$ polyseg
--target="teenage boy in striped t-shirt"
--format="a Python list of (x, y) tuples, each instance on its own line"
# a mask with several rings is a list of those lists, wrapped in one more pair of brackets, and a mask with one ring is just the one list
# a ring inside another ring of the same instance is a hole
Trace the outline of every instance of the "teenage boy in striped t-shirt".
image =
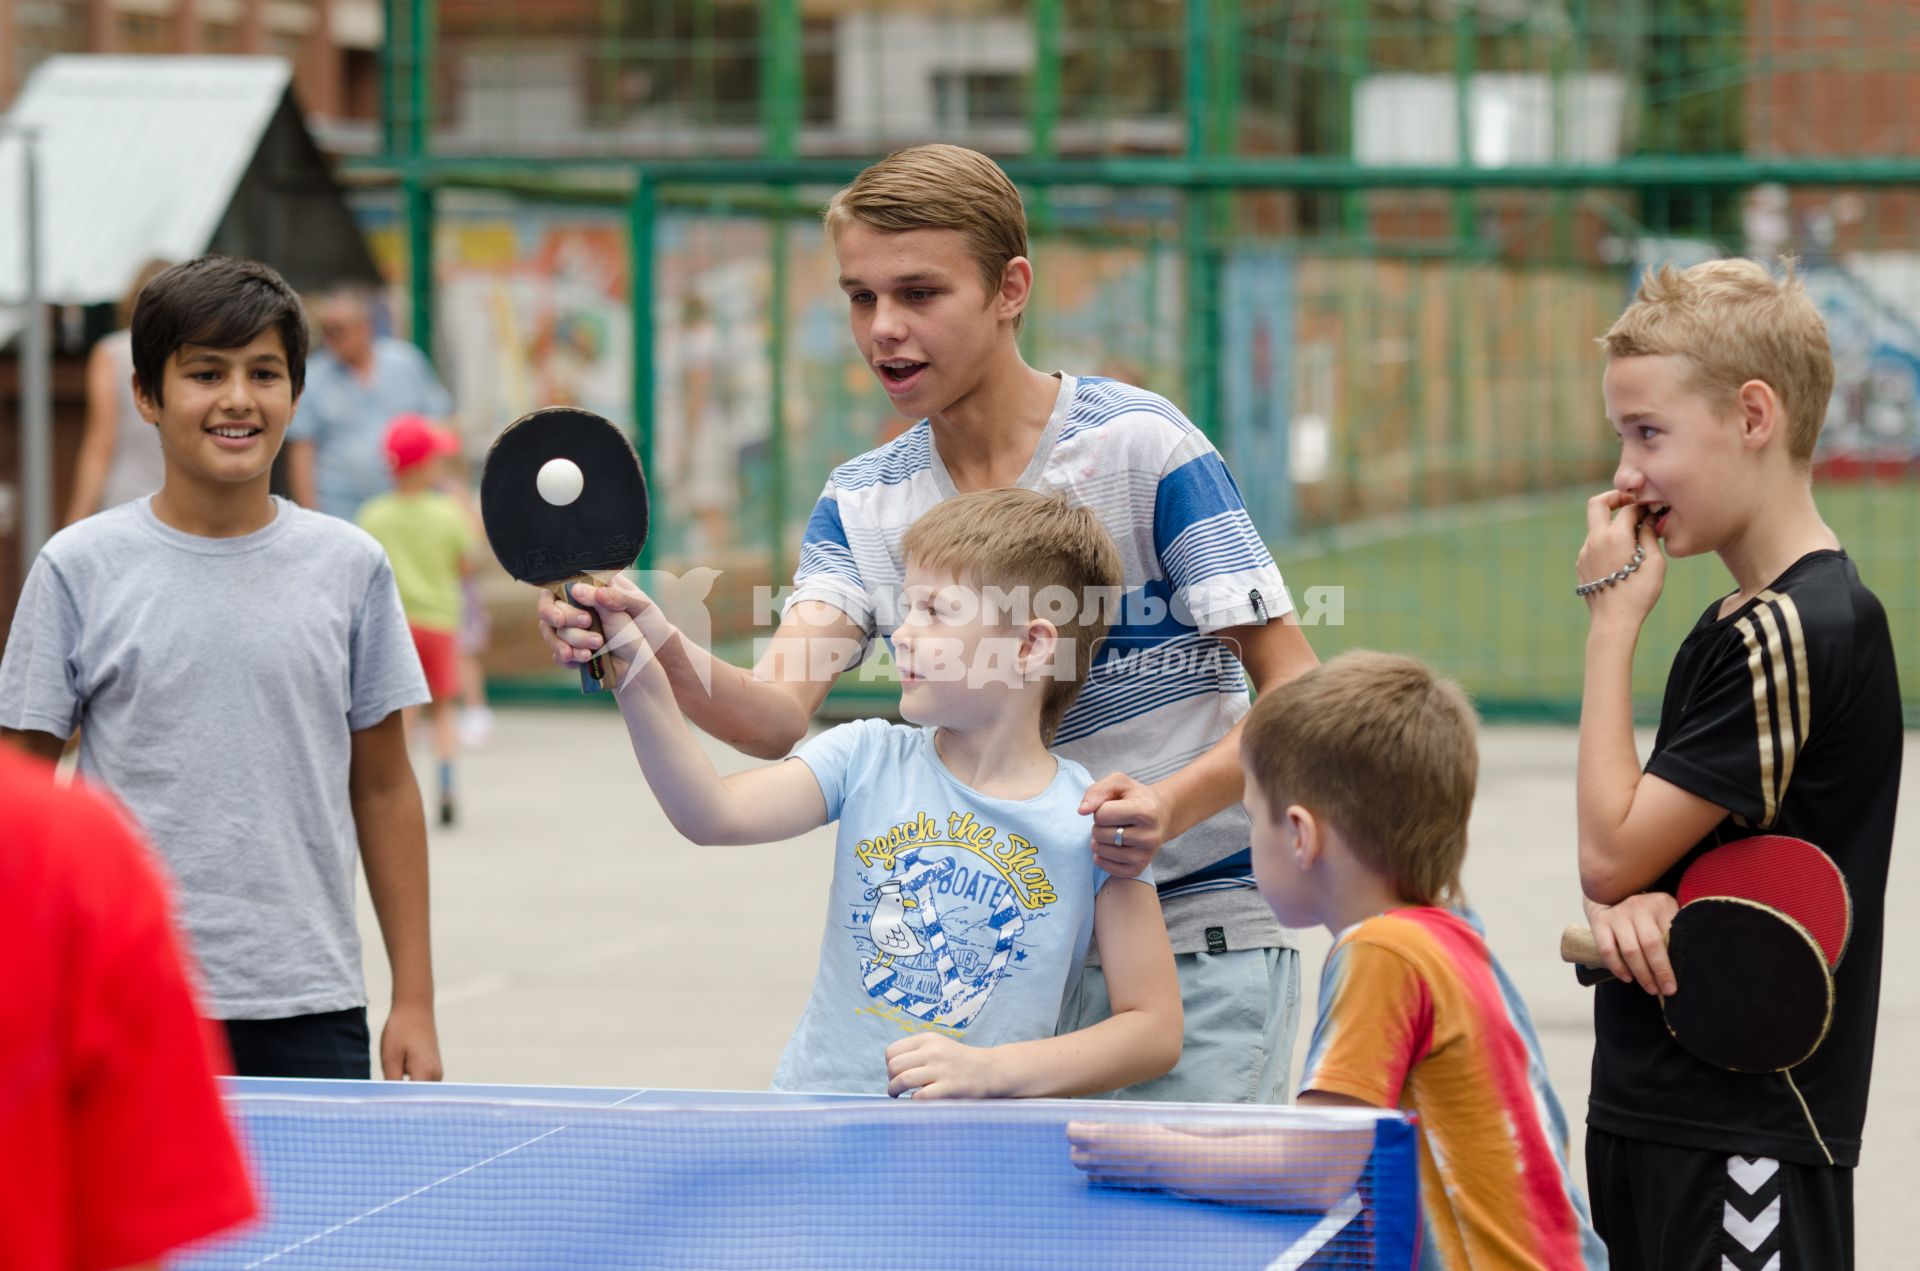
[[(834, 469), (811, 518), (783, 621), (754, 671), (733, 667), (677, 641), (663, 663), (681, 708), (704, 730), (759, 758), (786, 756), (840, 672), (858, 664), (875, 636), (898, 623), (904, 530), (935, 504), (958, 493), (1013, 486), (1057, 494), (1094, 510), (1122, 551), (1126, 585), (1106, 648), (1053, 742), (1058, 753), (1099, 773), (1083, 804), (1094, 817), (1091, 850), (1104, 869), (1131, 878), (1152, 864), (1181, 977), (1186, 1047), (1173, 1073), (1124, 1092), (1130, 1098), (1232, 1102), (1283, 1099), (1298, 1013), (1299, 965), (1293, 938), (1275, 922), (1254, 887), (1236, 746), (1250, 679), (1264, 692), (1315, 665), (1281, 577), (1216, 449), (1176, 407), (1154, 393), (1107, 379), (1039, 372), (1022, 359), (1015, 338), (1034, 285), (1020, 193), (991, 159), (960, 147), (929, 144), (900, 152), (864, 171), (826, 211), (856, 345), (900, 413), (919, 422), (896, 440)], [(548, 641), (562, 662), (581, 662), (599, 642), (586, 612), (544, 597), (538, 606)], [(1108, 1012), (1104, 979), (1092, 964), (1063, 1007), (1062, 1031), (1088, 1026)]]

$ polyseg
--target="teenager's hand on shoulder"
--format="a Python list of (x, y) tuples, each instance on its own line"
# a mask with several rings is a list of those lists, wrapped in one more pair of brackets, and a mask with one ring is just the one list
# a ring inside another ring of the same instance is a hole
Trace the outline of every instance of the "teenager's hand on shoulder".
[(441, 1081), (443, 1077), (443, 1069), (431, 1006), (396, 1004), (389, 1015), (380, 1038), (380, 1066), (385, 1080)]
[[(1588, 535), (1576, 560), (1577, 583), (1582, 585), (1599, 581), (1634, 566), (1625, 578), (1591, 592), (1584, 597), (1592, 619), (1615, 618), (1638, 623), (1644, 620), (1658, 601), (1663, 586), (1666, 561), (1660, 544), (1649, 526), (1643, 523), (1642, 509), (1636, 506), (1632, 494), (1612, 489), (1589, 500), (1587, 507)], [(1641, 552), (1641, 559), (1634, 564), (1636, 548)]]
[(891, 1044), (885, 1052), (889, 1078), (888, 1095), (895, 1098), (910, 1093), (917, 1099), (944, 1098), (994, 1098), (1008, 1093), (1000, 1088), (998, 1069), (992, 1048), (973, 1047), (943, 1035), (929, 1032), (917, 1034)]
[(1096, 781), (1085, 793), (1079, 810), (1081, 815), (1093, 815), (1091, 846), (1096, 863), (1114, 877), (1135, 879), (1147, 868), (1156, 852), (1166, 841), (1170, 812), (1158, 790), (1118, 771)]
[(1590, 928), (1608, 969), (1621, 981), (1636, 983), (1646, 992), (1671, 996), (1678, 987), (1667, 952), (1666, 937), (1679, 906), (1675, 897), (1665, 892), (1653, 891), (1632, 896), (1612, 907), (1586, 902)]
[(563, 602), (543, 588), (538, 590), (536, 608), (540, 634), (558, 665), (576, 667), (590, 660), (602, 643), (601, 636), (590, 629), (593, 616), (590, 609)]

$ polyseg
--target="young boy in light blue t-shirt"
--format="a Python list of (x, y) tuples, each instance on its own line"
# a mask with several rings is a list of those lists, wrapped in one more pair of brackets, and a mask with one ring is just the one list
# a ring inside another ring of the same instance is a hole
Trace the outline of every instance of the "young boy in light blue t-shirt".
[[(890, 636), (902, 683), (901, 724), (869, 719), (820, 734), (788, 761), (721, 778), (691, 737), (654, 653), (680, 634), (630, 582), (575, 593), (601, 611), (629, 734), (642, 769), (677, 830), (699, 844), (786, 840), (834, 820), (840, 823), (826, 930), (812, 994), (775, 1075), (777, 1089), (947, 1097), (1065, 1096), (1113, 1090), (1167, 1073), (1179, 1057), (1182, 1022), (1178, 983), (1152, 880), (1109, 877), (1087, 851), (1092, 819), (1078, 810), (1090, 777), (1082, 766), (1049, 753), (1046, 745), (1083, 679), (1122, 583), (1119, 554), (1094, 513), (1030, 491), (1003, 489), (947, 499), (907, 532), (904, 619)], [(1114, 1004), (1112, 1016), (1081, 1030), (1054, 1036), (1063, 1001), (1097, 932)]]

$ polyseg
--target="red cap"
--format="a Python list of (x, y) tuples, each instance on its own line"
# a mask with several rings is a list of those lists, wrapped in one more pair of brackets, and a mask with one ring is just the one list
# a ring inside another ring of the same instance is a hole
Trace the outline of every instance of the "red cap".
[(397, 471), (407, 469), (435, 456), (458, 453), (459, 440), (449, 431), (438, 428), (425, 416), (410, 413), (397, 416), (390, 422), (385, 438), (385, 448), (390, 465)]

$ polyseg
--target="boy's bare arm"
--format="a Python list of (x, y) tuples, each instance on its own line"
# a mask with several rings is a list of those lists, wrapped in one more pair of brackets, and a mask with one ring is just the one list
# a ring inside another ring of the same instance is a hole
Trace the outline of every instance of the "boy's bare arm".
[(51, 734), (36, 730), (18, 730), (0, 727), (0, 742), (10, 745), (23, 752), (49, 763), (58, 763), (68, 741)]
[[(1327, 1211), (1353, 1194), (1371, 1158), (1375, 1129), (1369, 1122), (1321, 1127), (1243, 1129), (1220, 1126), (1177, 1126), (1137, 1122), (1103, 1122), (1088, 1120), (1068, 1124), (1072, 1162), (1095, 1182), (1118, 1187), (1164, 1190), (1195, 1199), (1269, 1209)], [(1366, 1108), (1374, 1105), (1342, 1095), (1309, 1090), (1300, 1096), (1297, 1106)]]
[(1641, 627), (1657, 601), (1664, 578), (1664, 557), (1651, 531), (1642, 528), (1631, 496), (1612, 490), (1589, 501), (1589, 536), (1576, 565), (1583, 582), (1609, 574), (1632, 557), (1637, 544), (1645, 553), (1639, 568), (1623, 583), (1587, 595), (1590, 619), (1579, 735), (1577, 796), (1580, 876), (1585, 896), (1603, 905), (1613, 905), (1651, 885), (1727, 815), (1725, 810), (1660, 778), (1643, 773), (1633, 737), (1631, 675), (1634, 650)]
[(370, 896), (379, 922), (392, 973), (393, 1002), (380, 1042), (381, 1071), (386, 1079), (440, 1080), (443, 1072), (435, 1027), (429, 925), (429, 898), (425, 819), (419, 792), (407, 752), (400, 711), (395, 711), (377, 724), (353, 733), (348, 789)]
[(118, 442), (118, 393), (121, 386), (115, 383), (115, 363), (104, 342), (96, 343), (88, 359), (86, 370), (86, 420), (70, 499), (63, 524), (70, 525), (100, 510), (99, 505)]
[(664, 650), (689, 643), (653, 603), (624, 577), (593, 593), (608, 639), (608, 655), (618, 702), (638, 762), (668, 818), (682, 835), (702, 845), (761, 843), (787, 839), (826, 823), (826, 805), (817, 780), (804, 763), (779, 763), (722, 778), (689, 729), (662, 666)]
[(913, 1092), (914, 1097), (1064, 1097), (1115, 1090), (1163, 1075), (1173, 1067), (1180, 1054), (1183, 1019), (1177, 975), (1154, 888), (1137, 880), (1111, 879), (1096, 897), (1095, 927), (1112, 1004), (1110, 1017), (1086, 1028), (1058, 1036), (991, 1047), (972, 1047), (935, 1033), (921, 1033), (888, 1047), (889, 1095)]
[[(679, 640), (659, 651), (660, 662), (681, 711), (706, 733), (755, 758), (783, 758), (801, 738), (839, 673), (848, 668), (864, 641), (864, 631), (840, 610), (824, 602), (806, 601), (794, 606), (775, 633), (758, 665), (751, 672), (724, 661), (691, 641)], [(559, 602), (544, 591), (537, 605), (542, 635), (558, 661), (576, 665), (586, 661), (602, 640), (587, 629), (591, 618), (586, 610)]]
[[(1137, 877), (1162, 845), (1242, 799), (1244, 792), (1239, 750), (1243, 726), (1237, 724), (1213, 746), (1189, 764), (1150, 786), (1124, 773), (1108, 774), (1089, 788), (1080, 810), (1095, 816), (1094, 852), (1099, 865), (1120, 877)], [(1236, 651), (1257, 693), (1268, 691), (1295, 678), (1319, 664), (1293, 613), (1265, 624), (1224, 629), (1216, 635)], [(1116, 850), (1105, 830), (1124, 825), (1123, 844)]]

